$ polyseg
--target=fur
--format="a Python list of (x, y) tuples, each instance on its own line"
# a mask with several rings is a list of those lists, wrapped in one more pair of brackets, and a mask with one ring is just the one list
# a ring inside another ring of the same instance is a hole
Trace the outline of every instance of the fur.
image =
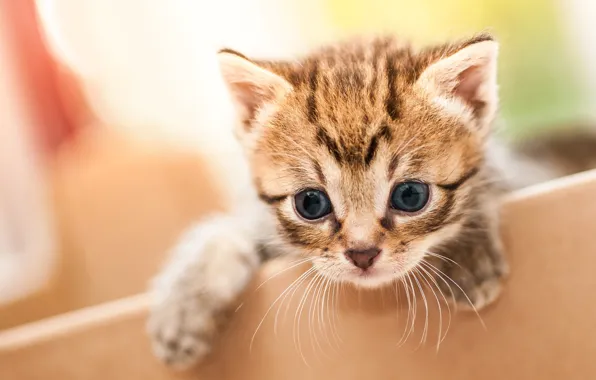
[[(498, 107), (496, 73), (498, 46), (491, 36), (483, 34), (458, 42), (416, 49), (393, 37), (358, 39), (327, 46), (295, 61), (258, 61), (227, 48), (219, 53), (222, 74), (239, 113), (237, 135), (246, 152), (256, 192), (255, 209), (235, 216), (225, 215), (201, 222), (181, 243), (155, 285), (157, 295), (149, 326), (157, 355), (173, 365), (186, 366), (207, 353), (225, 312), (243, 289), (260, 263), (276, 255), (295, 255), (307, 258), (322, 276), (364, 287), (379, 287), (404, 277), (424, 262), (434, 266), (458, 283), (450, 291), (457, 302), (478, 309), (496, 300), (508, 271), (498, 232), (498, 201), (508, 187), (498, 162), (516, 159), (491, 139), (491, 126)], [(427, 183), (431, 193), (429, 204), (420, 212), (408, 214), (389, 208), (389, 197), (394, 185), (408, 179)], [(305, 221), (295, 211), (294, 195), (305, 188), (323, 189), (331, 200), (333, 212), (318, 221)], [(346, 252), (371, 247), (382, 252), (368, 270), (359, 269), (347, 258)]]

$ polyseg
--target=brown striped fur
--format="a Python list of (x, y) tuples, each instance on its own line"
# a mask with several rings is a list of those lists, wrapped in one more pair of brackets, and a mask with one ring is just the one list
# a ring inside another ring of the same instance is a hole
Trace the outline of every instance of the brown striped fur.
[[(428, 256), (427, 252), (456, 239), (478, 218), (488, 219), (491, 227), (496, 229), (496, 216), (486, 202), (493, 202), (498, 193), (490, 187), (495, 175), (485, 161), (485, 144), (497, 99), (475, 96), (476, 86), (466, 95), (465, 82), (456, 77), (444, 107), (434, 99), (442, 91), (432, 86), (451, 85), (440, 73), (461, 70), (457, 63), (436, 75), (429, 68), (469, 47), (487, 43), (497, 45), (489, 35), (479, 35), (462, 41), (419, 49), (391, 36), (355, 39), (324, 47), (294, 61), (258, 61), (228, 49), (221, 51), (223, 74), (244, 118), (238, 133), (246, 148), (260, 198), (271, 206), (277, 225), (277, 233), (290, 248), (315, 257), (313, 264), (324, 274), (363, 285), (373, 286), (393, 280), (409, 272)], [(431, 185), (431, 204), (419, 215), (404, 215), (389, 208), (388, 198), (394, 185), (404, 180), (419, 180)], [(303, 221), (294, 211), (293, 195), (306, 187), (325, 190), (333, 203), (333, 213), (320, 222)], [(357, 246), (379, 246), (383, 251), (372, 270), (362, 273), (345, 259), (344, 252)], [(495, 281), (506, 271), (500, 256), (478, 282)], [(495, 294), (476, 294), (473, 288), (468, 290), (477, 306), (490, 301)], [(473, 65), (460, 72), (461, 76), (478, 68), (490, 71), (490, 67)], [(500, 245), (491, 241), (489, 250)]]

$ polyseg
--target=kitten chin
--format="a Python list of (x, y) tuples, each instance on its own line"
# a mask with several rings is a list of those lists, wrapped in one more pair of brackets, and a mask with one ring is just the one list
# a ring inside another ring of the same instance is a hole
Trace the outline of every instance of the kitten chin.
[(324, 262), (320, 263), (317, 259), (313, 259), (313, 266), (319, 274), (333, 282), (342, 283), (348, 283), (358, 287), (370, 288), (371, 289), (384, 287), (392, 283), (404, 275), (406, 271), (398, 271), (394, 268), (383, 266), (374, 266), (364, 271), (355, 267), (348, 263)]
[(354, 270), (349, 271), (341, 277), (340, 282), (347, 282), (359, 287), (370, 289), (374, 289), (386, 287), (403, 278), (409, 271), (402, 271), (401, 274), (391, 270), (378, 268), (372, 268), (365, 272)]

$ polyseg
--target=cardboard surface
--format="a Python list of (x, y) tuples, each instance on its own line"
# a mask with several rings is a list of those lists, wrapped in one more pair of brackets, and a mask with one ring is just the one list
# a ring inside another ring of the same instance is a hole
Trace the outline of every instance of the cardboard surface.
[[(448, 334), (437, 353), (436, 344), (439, 316), (432, 293), (427, 295), (430, 308), (428, 343), (419, 346), (425, 323), (424, 308), (418, 308), (416, 329), (403, 346), (397, 345), (403, 332), (407, 314), (403, 309), (398, 315), (393, 292), (355, 292), (347, 289), (339, 293), (341, 300), (324, 315), (305, 302), (299, 322), (295, 317), (306, 287), (302, 287), (281, 307), (275, 334), (275, 305), (254, 336), (255, 330), (271, 305), (304, 268), (288, 270), (270, 280), (257, 291), (249, 290), (231, 325), (211, 358), (200, 369), (180, 374), (168, 370), (153, 358), (144, 331), (146, 296), (126, 299), (4, 332), (0, 337), (0, 378), (20, 380), (54, 379), (137, 379), (152, 380), (185, 379), (217, 380), (230, 379), (448, 379), (596, 379), (596, 330), (592, 327), (596, 316), (596, 305), (591, 301), (596, 279), (593, 273), (596, 262), (596, 239), (594, 234), (596, 171), (568, 178), (517, 193), (503, 207), (503, 232), (513, 271), (505, 292), (499, 302), (480, 314), (486, 329), (473, 313), (459, 313), (453, 316)], [(262, 271), (254, 283), (255, 288), (282, 268), (280, 263), (273, 263)], [(443, 309), (443, 323), (445, 329), (448, 315)]]

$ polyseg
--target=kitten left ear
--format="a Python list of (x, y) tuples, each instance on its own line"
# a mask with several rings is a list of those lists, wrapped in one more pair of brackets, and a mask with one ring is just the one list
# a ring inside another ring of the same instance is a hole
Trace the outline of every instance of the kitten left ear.
[(246, 132), (250, 132), (251, 124), (259, 110), (265, 105), (281, 98), (287, 94), (293, 87), (284, 79), (276, 74), (257, 65), (241, 54), (234, 51), (225, 49), (218, 53), (220, 67), (223, 78), (231, 94), (241, 119), (244, 123)]
[(469, 44), (452, 54), (433, 63), (425, 69), (416, 83), (438, 103), (443, 104), (450, 101), (449, 109), (469, 115), (477, 125), (478, 131), (484, 135), (488, 135), (492, 121), (495, 116), (498, 105), (497, 80), (497, 67), (498, 43), (490, 39)]

